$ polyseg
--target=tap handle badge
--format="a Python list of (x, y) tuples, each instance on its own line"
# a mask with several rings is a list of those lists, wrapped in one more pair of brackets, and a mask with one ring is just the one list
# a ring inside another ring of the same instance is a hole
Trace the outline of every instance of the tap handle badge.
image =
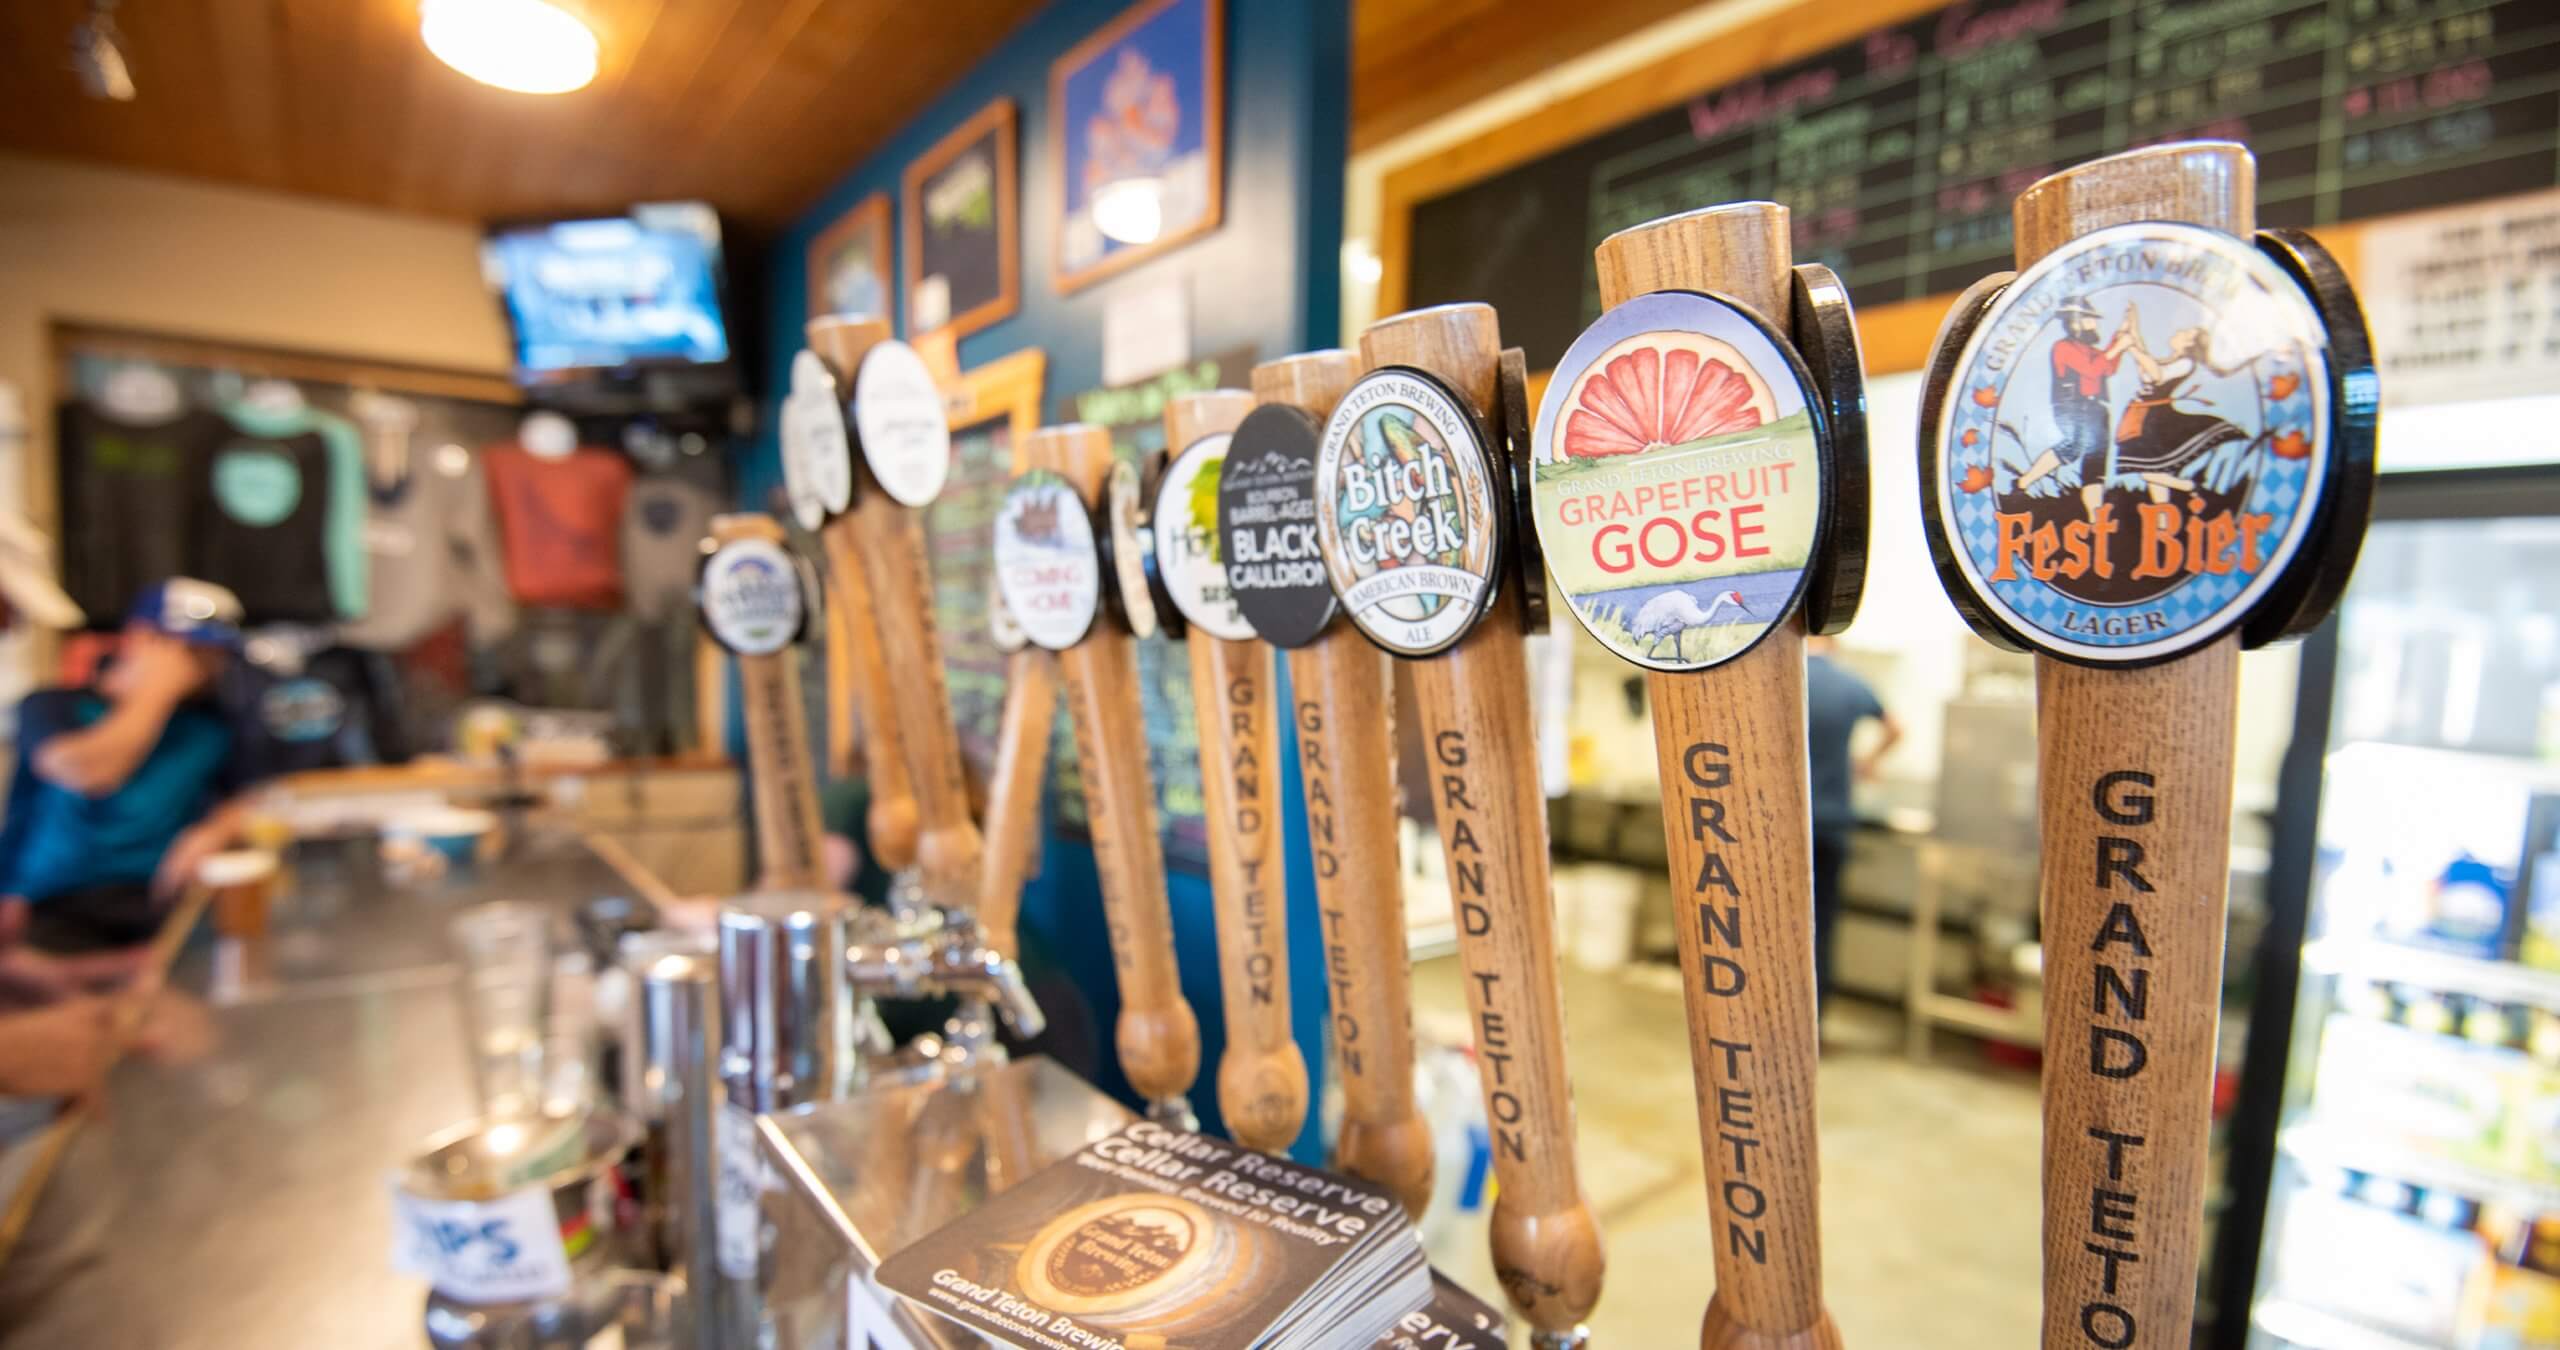
[(2176, 658), (2237, 628), (2248, 648), (2302, 635), (2326, 617), (2351, 570), (2370, 509), (2378, 386), (2361, 313), (2337, 263), (2305, 234), (2265, 231), (2252, 241), (2199, 225), (2151, 221), (2109, 226), (2071, 240), (2012, 277), (1989, 279), (1964, 294), (1941, 333), (1930, 363), (1920, 440), (1923, 523), (1942, 583), (1968, 622), (1988, 641), (2085, 665), (2143, 665)]
[(1432, 374), (1406, 366), (1381, 366), (1351, 385), (1325, 426), (1315, 459), (1316, 536), (1329, 582), (1351, 620), (1370, 640), (1396, 656), (1428, 657), (1456, 645), (1493, 606), (1503, 574), (1507, 508), (1489, 435), (1466, 398)]
[(802, 562), (774, 539), (752, 536), (728, 540), (707, 551), (697, 574), (697, 600), (704, 627), (720, 646), (739, 657), (777, 654), (804, 635), (815, 585)]

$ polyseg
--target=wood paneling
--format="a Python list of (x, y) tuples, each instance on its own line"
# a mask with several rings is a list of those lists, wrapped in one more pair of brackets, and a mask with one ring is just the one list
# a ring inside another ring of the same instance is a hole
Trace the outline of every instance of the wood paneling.
[(754, 227), (780, 227), (1009, 34), (1040, 0), (575, 0), (601, 39), (601, 70), (587, 89), (550, 98), (484, 88), (433, 59), (417, 37), (417, 0), (127, 0), (116, 13), (140, 97), (128, 105), (86, 99), (63, 61), (83, 0), (14, 0), (0, 6), (0, 146), (477, 221), (622, 206), (637, 201), (701, 197)]
[(1362, 151), (1677, 13), (1697, 7), (1701, 0), (1353, 0), (1352, 149)]

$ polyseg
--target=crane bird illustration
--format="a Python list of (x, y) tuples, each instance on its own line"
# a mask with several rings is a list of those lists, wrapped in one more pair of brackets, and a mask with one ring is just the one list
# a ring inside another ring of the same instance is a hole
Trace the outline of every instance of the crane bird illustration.
[(1677, 588), (1667, 590), (1645, 602), (1637, 611), (1630, 632), (1632, 637), (1644, 640), (1647, 659), (1654, 657), (1660, 641), (1667, 637), (1674, 642), (1675, 658), (1688, 630), (1708, 625), (1729, 606), (1747, 617), (1754, 617), (1739, 591), (1729, 589), (1712, 597), (1703, 607), (1698, 596)]

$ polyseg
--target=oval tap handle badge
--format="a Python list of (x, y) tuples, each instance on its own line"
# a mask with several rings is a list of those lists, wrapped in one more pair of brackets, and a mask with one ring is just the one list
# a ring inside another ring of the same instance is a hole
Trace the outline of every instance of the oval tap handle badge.
[(789, 391), (782, 405), (779, 432), (785, 488), (792, 514), (804, 530), (816, 531), (829, 519), (850, 509), (854, 495), (851, 438), (836, 380), (816, 352), (803, 349), (792, 360)]
[(1107, 609), (1118, 616), (1130, 634), (1143, 640), (1162, 632), (1171, 637), (1180, 637), (1179, 616), (1160, 613), (1151, 579), (1154, 568), (1152, 533), (1142, 516), (1143, 474), (1137, 463), (1126, 459), (1116, 461), (1105, 476), (1096, 532), (1105, 575), (1109, 578)]
[(887, 339), (866, 350), (855, 371), (851, 420), (853, 434), (872, 477), (896, 502), (919, 509), (935, 501), (948, 478), (952, 454), (948, 422), (940, 388), (922, 358), (907, 343)]
[(1219, 640), (1246, 640), (1257, 636), (1230, 584), (1219, 526), (1223, 476), (1234, 442), (1233, 434), (1219, 431), (1194, 441), (1170, 458), (1157, 482), (1150, 518), (1153, 540), (1154, 573), (1169, 604), (1189, 627)]
[(1053, 650), (1067, 650), (1086, 638), (1100, 609), (1104, 570), (1091, 518), (1071, 482), (1053, 471), (1035, 468), (1015, 477), (998, 508), (993, 531), (993, 554), (997, 587), (1010, 614), (1032, 643)]
[(1316, 460), (1317, 538), (1330, 582), (1355, 625), (1378, 646), (1401, 657), (1424, 657), (1446, 650), (1464, 637), (1492, 606), (1502, 574), (1505, 515), (1495, 461), (1476, 415), (1457, 392), (1422, 370), (1391, 366), (1371, 371), (1348, 389), (1325, 427)]
[[(1310, 412), (1288, 404), (1261, 404), (1242, 419), (1226, 442), (1216, 481), (1214, 531), (1222, 546), (1216, 561), (1243, 626), (1278, 648), (1291, 649), (1308, 646), (1330, 626), (1339, 608), (1318, 539), (1319, 502), (1315, 469), (1324, 427)], [(1215, 633), (1220, 626), (1196, 614), (1192, 621)], [(1167, 475), (1169, 483), (1181, 469), (1179, 461)], [(1202, 581), (1203, 592), (1219, 583)]]
[(1527, 392), (1527, 368), (1524, 348), (1512, 347), (1500, 351), (1497, 370), (1497, 389), (1501, 421), (1499, 449), (1503, 463), (1498, 477), (1515, 580), (1521, 599), (1521, 616), (1524, 633), (1543, 634), (1550, 630), (1547, 596), (1547, 574), (1533, 516), (1534, 492), (1531, 483), (1534, 449)]
[(1549, 381), (1537, 424), (1532, 482), (1534, 514), (1551, 574), (1577, 619), (1601, 644), (1640, 667), (1668, 671), (1703, 670), (1741, 655), (1793, 612), (1811, 576), (1832, 503), (1824, 398), (1784, 337), (1748, 307), (1718, 295), (1663, 290), (1635, 297), (1602, 315), (1568, 350)]
[(2151, 221), (2100, 229), (2053, 251), (2003, 286), (1985, 282), (1963, 296), (1933, 358), (1921, 436), (1924, 527), (1943, 582), (1970, 624), (1994, 642), (2084, 664), (2146, 664), (2179, 656), (2240, 626), (2249, 646), (2315, 626), (2350, 568), (2370, 500), (2375, 383), (2360, 317), (2334, 270), (2325, 289), (2300, 278), (2323, 263), (2286, 238), (2267, 247), (2199, 226)]
[(1808, 633), (1835, 636), (1853, 623), (1861, 602), (1867, 567), (1871, 521), (1870, 454), (1863, 356), (1846, 287), (1832, 270), (1820, 264), (1802, 264), (1793, 268), (1790, 325), (1797, 350), (1812, 377), (1812, 388), (1822, 408), (1828, 454), (1825, 461), (1828, 503), (1822, 535), (1817, 541), (1802, 604)]
[(723, 543), (705, 557), (698, 579), (699, 604), (705, 627), (722, 647), (739, 656), (769, 655), (781, 651), (802, 636), (808, 609), (803, 572), (795, 558), (780, 544), (766, 539), (746, 538)]

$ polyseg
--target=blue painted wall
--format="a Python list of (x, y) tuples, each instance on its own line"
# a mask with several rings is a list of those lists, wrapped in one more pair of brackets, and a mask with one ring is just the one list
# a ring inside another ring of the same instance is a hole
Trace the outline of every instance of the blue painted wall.
[[(898, 205), (902, 170), (952, 128), (997, 97), (1011, 96), (1019, 117), (1021, 304), (1015, 316), (963, 339), (958, 352), (964, 369), (1034, 345), (1047, 352), (1047, 406), (1054, 421), (1067, 398), (1101, 383), (1101, 316), (1112, 293), (1187, 277), (1193, 301), (1193, 350), (1205, 354), (1251, 344), (1264, 359), (1336, 343), (1342, 178), (1347, 148), (1348, 0), (1226, 0), (1225, 218), (1209, 236), (1065, 297), (1055, 291), (1052, 207), (1059, 168), (1049, 151), (1049, 63), (1123, 11), (1126, 0), (1057, 0), (1031, 19), (870, 158), (852, 169), (773, 246), (768, 280), (765, 391), (782, 391), (806, 316), (805, 259), (810, 238), (860, 198), (882, 190)], [(1023, 923), (1070, 964), (1093, 1000), (1106, 1044), (1117, 1006), (1091, 849), (1051, 836), (1025, 900)], [(1285, 745), (1282, 776), (1294, 1021), (1321, 1101), (1328, 1010), (1295, 745)], [(1216, 1130), (1215, 1069), (1223, 1043), (1212, 900), (1206, 879), (1176, 872), (1169, 884), (1184, 988), (1203, 1026), (1203, 1067), (1192, 1097), (1207, 1126)], [(742, 501), (764, 503), (781, 479), (769, 405), (764, 430), (739, 467)], [(1317, 1147), (1313, 1103), (1297, 1152), (1313, 1160)], [(1102, 1086), (1133, 1101), (1114, 1064)]]

